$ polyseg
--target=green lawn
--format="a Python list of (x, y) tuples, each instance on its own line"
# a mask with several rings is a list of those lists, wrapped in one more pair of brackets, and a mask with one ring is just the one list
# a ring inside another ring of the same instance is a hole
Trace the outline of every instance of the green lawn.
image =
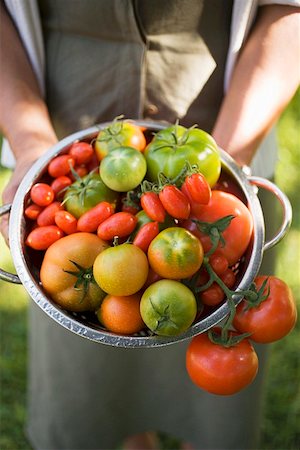
[[(0, 450), (26, 450), (31, 449), (23, 433), (23, 426), (26, 414), (25, 403), (26, 367), (27, 350), (26, 341), (27, 324), (26, 319), (28, 301), (22, 286), (10, 285), (6, 283), (0, 282), (0, 342), (1, 346), (0, 369)], [(271, 346), (271, 355), (266, 383), (264, 410), (262, 425), (262, 437), (260, 450), (295, 450), (300, 448), (300, 354), (299, 350), (300, 334), (300, 323), (296, 328), (286, 339)], [(276, 172), (276, 182), (280, 187), (290, 198), (294, 212), (293, 224), (289, 233), (278, 247), (279, 256), (277, 265), (276, 274), (287, 282), (293, 288), (299, 308), (300, 303), (299, 257), (300, 253), (300, 206), (299, 202), (300, 178), (300, 90), (281, 117), (278, 128), (278, 134), (280, 146), (280, 159)], [(0, 266), (8, 270), (13, 270), (9, 252), (4, 243), (0, 237)], [(0, 193), (7, 181), (10, 172), (0, 167)], [(168, 448), (169, 439), (164, 439), (164, 448)]]

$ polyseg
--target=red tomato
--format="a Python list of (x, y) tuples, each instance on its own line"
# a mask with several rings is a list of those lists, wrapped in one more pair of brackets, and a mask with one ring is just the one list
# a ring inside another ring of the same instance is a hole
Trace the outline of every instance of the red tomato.
[(75, 161), (73, 157), (67, 154), (68, 155), (61, 155), (54, 158), (49, 164), (48, 169), (48, 173), (54, 178), (66, 175), (70, 172), (71, 168), (75, 166)]
[(155, 221), (162, 223), (164, 222), (166, 215), (166, 211), (162, 204), (160, 199), (158, 195), (154, 192), (146, 192), (142, 194), (141, 199), (141, 205), (143, 209), (149, 218)]
[(49, 185), (45, 183), (36, 183), (36, 184), (32, 186), (30, 193), (31, 200), (36, 204), (40, 206), (48, 206), (54, 199), (54, 192), (52, 188)]
[(50, 225), (48, 226), (38, 227), (32, 230), (27, 237), (25, 243), (30, 247), (36, 250), (46, 250), (51, 245), (58, 240), (64, 236), (63, 230), (54, 225)]
[(220, 277), (224, 284), (230, 289), (235, 285), (236, 280), (236, 276), (232, 269), (228, 268), (221, 274), (220, 273)]
[(213, 284), (206, 289), (205, 290), (201, 292), (199, 296), (201, 301), (204, 305), (213, 306), (219, 305), (224, 299), (225, 295), (224, 292), (220, 286), (215, 282)]
[(96, 231), (100, 224), (113, 214), (115, 209), (113, 205), (107, 202), (100, 202), (99, 204), (89, 210), (81, 216), (78, 220), (77, 226), (79, 231), (92, 232)]
[(210, 264), (215, 273), (220, 276), (222, 274), (228, 269), (228, 261), (222, 254), (214, 253), (214, 254), (210, 256), (209, 261)]
[[(86, 166), (84, 165), (75, 165), (74, 167), (74, 171), (70, 176), (73, 181), (75, 181), (79, 178), (77, 178), (78, 177), (82, 178), (88, 174), (88, 170)], [(76, 172), (77, 176), (77, 177), (75, 175)]]
[[(207, 331), (193, 338), (187, 350), (186, 357), (186, 366), (188, 374), (194, 383), (199, 387), (211, 393), (221, 395), (231, 395), (236, 393), (251, 383), (254, 379), (257, 373), (258, 367), (258, 357), (250, 342), (246, 339), (235, 345), (230, 347), (226, 347), (214, 343), (210, 340)], [(220, 334), (220, 329), (214, 327), (213, 332)], [(237, 335), (233, 330), (230, 334)]]
[(211, 197), (211, 189), (209, 184), (204, 176), (200, 173), (195, 173), (186, 177), (184, 183), (186, 189), (189, 193), (194, 202), (201, 204), (208, 204)]
[(25, 209), (24, 213), (25, 217), (26, 217), (31, 220), (36, 220), (43, 209), (41, 206), (35, 204), (31, 204)]
[(120, 237), (125, 237), (130, 235), (134, 229), (137, 223), (137, 219), (136, 216), (126, 212), (119, 212), (112, 215), (99, 225), (97, 232), (98, 237), (104, 240), (110, 240), (117, 236)]
[(71, 214), (67, 211), (63, 210), (59, 211), (55, 214), (55, 222), (57, 226), (61, 229), (67, 234), (72, 234), (76, 232), (77, 230), (77, 219)]
[(158, 235), (159, 231), (159, 227), (158, 222), (149, 222), (145, 224), (138, 230), (138, 231), (133, 241), (133, 244), (137, 246), (143, 250), (146, 253), (152, 240)]
[(54, 202), (49, 205), (43, 209), (43, 210), (39, 215), (37, 219), (37, 225), (40, 226), (45, 226), (52, 225), (56, 224), (54, 219), (57, 212), (63, 209), (63, 207), (60, 202)]
[(167, 185), (159, 192), (159, 198), (165, 209), (169, 215), (177, 219), (188, 219), (190, 212), (190, 205), (188, 199), (176, 186), (172, 185)]
[(295, 325), (297, 318), (297, 311), (295, 302), (292, 291), (285, 282), (274, 276), (258, 276), (255, 280), (256, 288), (259, 289), (262, 285), (264, 281), (268, 278), (268, 282), (263, 294), (266, 295), (269, 286), (270, 291), (267, 299), (263, 301), (256, 307), (251, 307), (247, 309), (247, 302), (243, 300), (236, 308), (236, 314), (233, 321), (233, 325), (238, 331), (251, 333), (250, 339), (256, 342), (263, 343), (269, 343), (279, 340), (289, 333)]
[(66, 188), (72, 184), (72, 181), (70, 177), (63, 175), (62, 176), (55, 178), (51, 184), (51, 186), (54, 192), (57, 199), (59, 199), (63, 198), (65, 191)]
[(75, 161), (78, 165), (84, 164), (90, 162), (94, 153), (93, 147), (89, 143), (85, 142), (79, 142), (81, 141), (77, 142), (74, 142), (70, 148), (69, 151), (69, 155), (73, 157)]
[(225, 245), (219, 244), (217, 251), (218, 254), (222, 254), (227, 259), (230, 266), (236, 263), (244, 253), (249, 245), (253, 229), (253, 219), (246, 205), (233, 195), (222, 191), (213, 190), (211, 199), (208, 205), (199, 205), (198, 212), (189, 219), (180, 225), (192, 232), (201, 240), (205, 253), (211, 248), (210, 238), (202, 232), (198, 230), (197, 225), (191, 219), (197, 219), (201, 221), (211, 223), (229, 215), (233, 215), (234, 217), (229, 225), (222, 234), (225, 241)]

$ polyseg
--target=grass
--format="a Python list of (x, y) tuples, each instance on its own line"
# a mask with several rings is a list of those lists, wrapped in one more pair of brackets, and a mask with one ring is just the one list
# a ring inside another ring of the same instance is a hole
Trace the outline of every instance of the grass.
[[(0, 281), (0, 342), (1, 346), (0, 363), (0, 450), (31, 450), (23, 431), (26, 414), (26, 372), (27, 350), (26, 340), (28, 299), (22, 286), (12, 285)], [(300, 354), (299, 350), (300, 334), (300, 321), (294, 331), (283, 340), (271, 346), (271, 353), (266, 383), (263, 416), (261, 427), (262, 434), (260, 450), (295, 450), (300, 448)], [(300, 253), (300, 207), (299, 203), (300, 181), (300, 90), (282, 116), (278, 125), (278, 133), (280, 148), (280, 158), (276, 172), (276, 183), (289, 197), (293, 206), (294, 216), (290, 232), (278, 246), (278, 256), (276, 274), (287, 282), (293, 290), (299, 308), (300, 305), (299, 257)], [(12, 271), (13, 267), (8, 249), (0, 236), (0, 267)], [(0, 193), (9, 178), (10, 172), (0, 166)], [(161, 436), (164, 450), (176, 447), (176, 442), (165, 436)]]

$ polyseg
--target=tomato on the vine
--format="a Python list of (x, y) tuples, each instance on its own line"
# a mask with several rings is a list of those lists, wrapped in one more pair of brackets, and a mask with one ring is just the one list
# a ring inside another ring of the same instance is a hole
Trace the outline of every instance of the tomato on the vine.
[(169, 215), (177, 219), (188, 219), (190, 212), (190, 205), (188, 199), (181, 190), (174, 185), (167, 185), (162, 188), (159, 194), (159, 198), (164, 208)]
[(197, 128), (192, 128), (188, 129), (179, 125), (173, 125), (158, 132), (146, 148), (145, 155), (147, 162), (147, 175), (150, 181), (157, 182), (159, 172), (162, 172), (170, 179), (177, 177), (184, 167), (187, 161), (192, 165), (197, 165), (199, 170), (205, 177), (212, 187), (218, 180), (221, 170), (221, 161), (218, 147), (213, 138), (206, 132)]
[[(205, 332), (193, 338), (187, 350), (186, 357), (186, 369), (192, 381), (199, 387), (211, 393), (219, 395), (231, 395), (236, 393), (251, 383), (254, 379), (258, 370), (258, 358), (254, 349), (249, 341), (245, 339), (234, 345), (227, 347), (212, 342), (209, 337), (208, 333)], [(220, 335), (220, 329), (216, 327), (212, 331)], [(237, 335), (235, 331), (230, 331), (231, 335)]]
[(246, 205), (234, 195), (221, 191), (213, 190), (209, 205), (200, 205), (197, 212), (187, 220), (181, 223), (182, 226), (190, 231), (200, 239), (204, 249), (205, 253), (209, 251), (211, 247), (211, 241), (209, 236), (200, 231), (194, 220), (198, 220), (204, 222), (212, 223), (226, 216), (234, 216), (229, 225), (222, 233), (225, 243), (220, 242), (217, 250), (218, 254), (222, 255), (227, 259), (230, 266), (237, 262), (245, 252), (251, 240), (253, 228), (253, 220), (250, 212)]
[(294, 328), (297, 318), (297, 310), (292, 291), (284, 281), (274, 276), (261, 276), (256, 277), (255, 282), (256, 288), (260, 289), (265, 281), (268, 280), (263, 293), (268, 297), (256, 306), (244, 300), (237, 306), (235, 316), (233, 320), (233, 324), (236, 329), (241, 332), (247, 332), (251, 333), (250, 339), (256, 342), (263, 343), (270, 343), (279, 340), (289, 333)]

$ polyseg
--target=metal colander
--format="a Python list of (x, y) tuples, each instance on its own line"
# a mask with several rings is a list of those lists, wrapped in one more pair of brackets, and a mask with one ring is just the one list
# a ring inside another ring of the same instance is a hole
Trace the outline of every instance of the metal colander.
[[(146, 331), (130, 336), (118, 335), (102, 328), (94, 313), (73, 313), (62, 309), (46, 295), (39, 280), (39, 266), (41, 262), (34, 255), (24, 244), (26, 225), (24, 217), (24, 209), (28, 201), (30, 189), (46, 173), (49, 162), (56, 156), (67, 151), (71, 144), (77, 140), (85, 140), (90, 141), (95, 138), (100, 130), (106, 127), (110, 123), (104, 123), (71, 135), (61, 141), (36, 161), (23, 179), (16, 193), (13, 203), (0, 207), (0, 216), (10, 212), (9, 229), (9, 237), (11, 254), (17, 274), (12, 274), (0, 269), (0, 279), (14, 283), (22, 284), (36, 304), (51, 318), (67, 329), (76, 334), (93, 341), (113, 346), (133, 348), (138, 347), (156, 347), (168, 345), (190, 338), (209, 329), (221, 321), (229, 313), (226, 301), (217, 307), (200, 316), (190, 328), (178, 336), (166, 337), (154, 335)], [(227, 153), (220, 149), (222, 165), (222, 174), (233, 179), (240, 189), (252, 216), (254, 226), (252, 239), (244, 256), (235, 268), (235, 272), (237, 277), (234, 300), (237, 304), (241, 299), (237, 291), (247, 289), (253, 281), (259, 270), (264, 251), (272, 247), (281, 240), (290, 226), (292, 215), (290, 202), (283, 192), (273, 183), (266, 179), (251, 176), (241, 169)], [(265, 243), (265, 227), (262, 209), (257, 195), (258, 187), (271, 191), (277, 198), (282, 206), (283, 214), (282, 224), (274, 237)], [(146, 121), (135, 121), (136, 124), (146, 128), (148, 133), (159, 131), (169, 125)]]

